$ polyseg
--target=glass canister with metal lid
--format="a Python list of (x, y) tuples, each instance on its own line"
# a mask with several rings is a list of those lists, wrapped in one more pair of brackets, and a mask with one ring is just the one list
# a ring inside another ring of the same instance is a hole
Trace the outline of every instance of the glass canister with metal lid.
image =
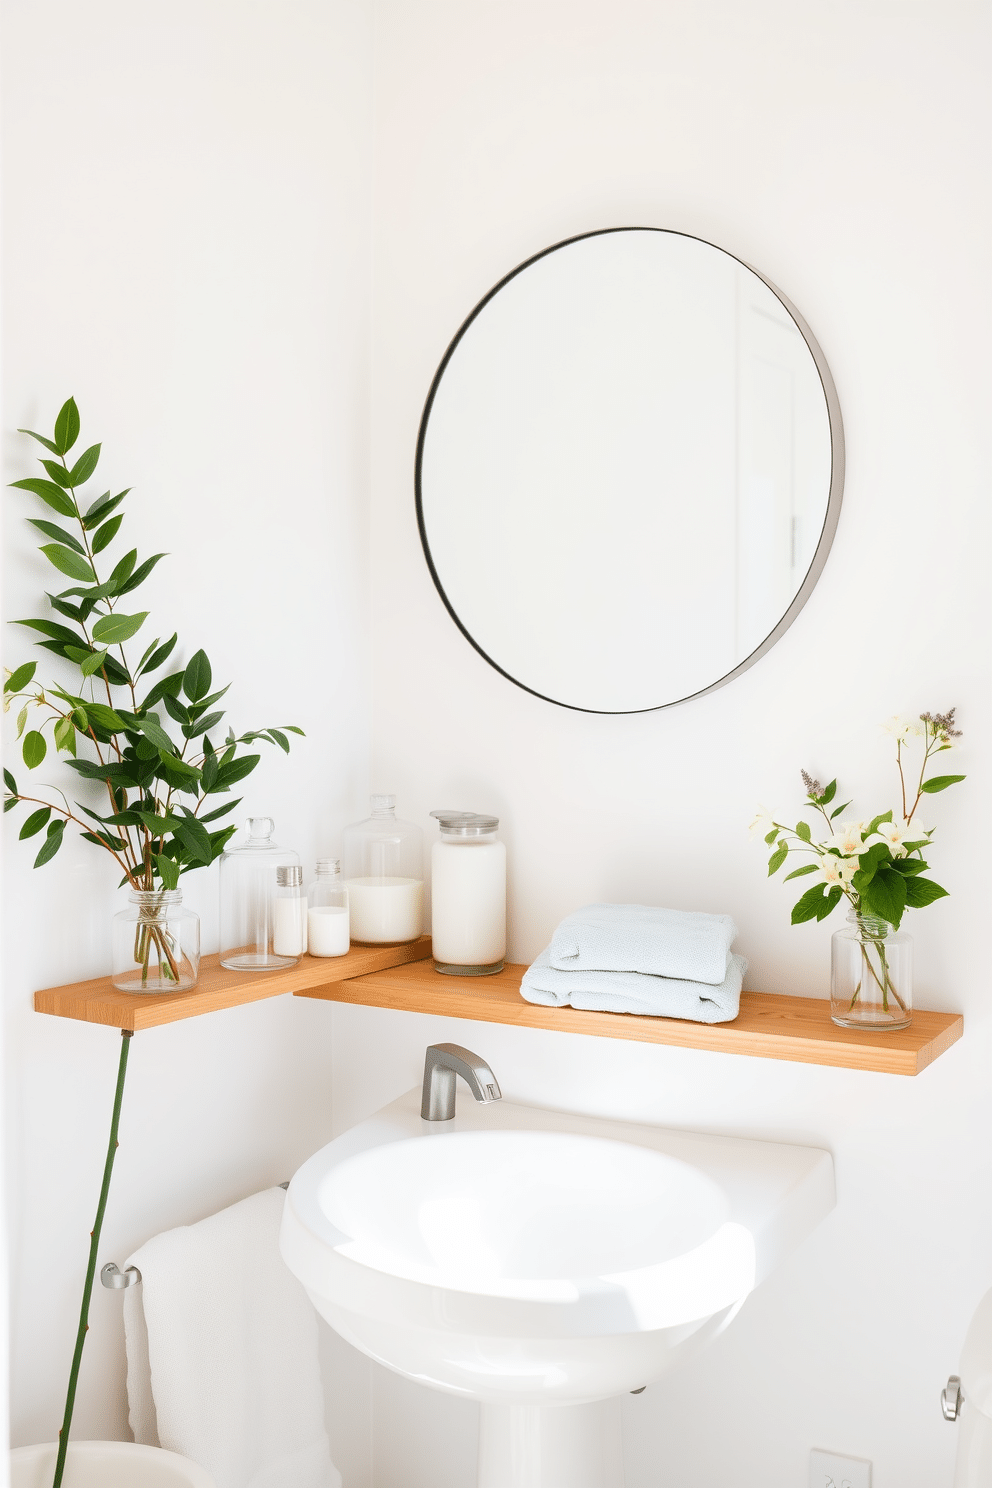
[(378, 794), (371, 796), (371, 815), (366, 821), (344, 828), (344, 885), (348, 892), (351, 941), (365, 944), (401, 944), (417, 940), (423, 932), (423, 833), (418, 826), (395, 817), (395, 795)]
[(477, 976), (496, 974), (503, 969), (506, 950), (506, 854), (504, 844), (497, 839), (498, 817), (463, 811), (435, 810), (430, 813), (439, 823), (441, 836), (432, 847), (432, 933), (435, 970), (448, 975)]

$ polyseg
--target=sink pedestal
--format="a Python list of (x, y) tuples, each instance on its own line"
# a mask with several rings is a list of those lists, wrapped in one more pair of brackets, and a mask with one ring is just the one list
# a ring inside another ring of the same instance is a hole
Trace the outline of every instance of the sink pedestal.
[(623, 1488), (620, 1400), (616, 1398), (577, 1406), (500, 1405), (482, 1402), (480, 1409), (478, 1488)]

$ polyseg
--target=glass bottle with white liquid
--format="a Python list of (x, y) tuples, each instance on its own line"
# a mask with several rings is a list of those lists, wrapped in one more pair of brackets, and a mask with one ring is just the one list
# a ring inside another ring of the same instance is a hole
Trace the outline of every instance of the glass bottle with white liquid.
[(311, 956), (332, 957), (344, 955), (349, 951), (350, 937), (348, 891), (341, 878), (339, 859), (318, 859), (316, 866), (316, 877), (308, 891), (308, 945)]
[(246, 823), (247, 841), (225, 849), (220, 862), (220, 958), (222, 966), (239, 971), (269, 971), (292, 966), (300, 951), (284, 955), (274, 948), (274, 926), (278, 868), (301, 865), (295, 851), (280, 848), (273, 840), (274, 824), (270, 817), (253, 817)]
[(272, 949), (276, 956), (297, 958), (307, 951), (307, 900), (304, 892), (302, 865), (294, 864), (276, 868), (276, 888), (273, 906), (273, 934)]
[(494, 975), (503, 969), (506, 950), (506, 847), (497, 839), (498, 818), (469, 812), (436, 810), (430, 813), (439, 821), (441, 837), (432, 847), (432, 946), (435, 970), (445, 974), (465, 976)]
[(372, 795), (370, 819), (344, 829), (344, 881), (348, 892), (351, 941), (367, 944), (400, 944), (415, 941), (423, 932), (423, 834), (417, 825), (396, 819), (394, 795)]

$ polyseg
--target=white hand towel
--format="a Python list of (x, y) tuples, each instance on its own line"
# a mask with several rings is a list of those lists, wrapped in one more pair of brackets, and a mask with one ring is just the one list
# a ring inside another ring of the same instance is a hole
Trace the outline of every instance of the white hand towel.
[(550, 965), (559, 970), (596, 970), (618, 972), (634, 972), (716, 984), (722, 983), (726, 974), (728, 953), (738, 930), (730, 916), (690, 912), (627, 904), (591, 904), (567, 916), (555, 930), (550, 948)]
[(204, 1466), (220, 1488), (342, 1488), (340, 1475), (332, 1464), (324, 1424), (324, 1402), (318, 1362), (316, 1314), (303, 1289), (281, 1260), (277, 1241), (286, 1194), (279, 1188), (261, 1192), (196, 1224), (167, 1231), (147, 1242), (128, 1261), (141, 1269), (142, 1283), (125, 1291), (124, 1312), (130, 1421), (136, 1440), (175, 1451)]
[(560, 1007), (567, 1003), (578, 1009), (651, 1015), (713, 1023), (733, 1020), (738, 1014), (742, 980), (748, 964), (744, 958), (734, 954), (727, 955), (724, 980), (718, 985), (633, 972), (586, 971), (561, 971), (552, 966), (548, 947), (522, 976), (521, 994), (530, 1002)]

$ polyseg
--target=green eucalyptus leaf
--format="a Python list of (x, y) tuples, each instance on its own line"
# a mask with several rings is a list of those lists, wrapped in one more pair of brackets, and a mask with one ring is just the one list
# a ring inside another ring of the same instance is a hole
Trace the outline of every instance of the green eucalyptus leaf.
[(50, 823), (45, 841), (36, 858), (33, 867), (38, 868), (55, 856), (61, 846), (66, 822), (62, 819)]
[(41, 463), (52, 481), (64, 490), (70, 490), (72, 484), (69, 470), (55, 461), (42, 459)]
[(54, 454), (59, 454), (58, 445), (51, 440), (29, 429), (24, 428), (20, 428), (17, 432), (23, 433), (34, 439)]
[(183, 691), (192, 702), (200, 701), (209, 693), (212, 677), (211, 667), (205, 652), (201, 649), (196, 652), (187, 665), (183, 678)]
[(922, 784), (921, 789), (924, 793), (931, 794), (942, 791), (955, 783), (963, 781), (966, 777), (962, 775), (945, 775), (933, 777)]
[(164, 854), (158, 854), (154, 858), (157, 873), (166, 889), (171, 891), (178, 887), (180, 872), (179, 864), (173, 859)]
[(101, 448), (100, 443), (88, 448), (79, 458), (72, 467), (70, 474), (70, 485), (74, 487), (83, 485), (92, 475), (95, 470), (100, 456)]
[(196, 818), (188, 817), (177, 824), (173, 833), (187, 850), (205, 864), (209, 864), (212, 859), (210, 837), (203, 825)]
[(206, 823), (217, 819), (233, 810), (240, 805), (243, 798), (236, 798), (215, 808), (210, 812), (205, 814), (199, 818), (200, 821)]
[(218, 773), (214, 791), (227, 790), (233, 784), (244, 778), (254, 770), (261, 757), (257, 754), (251, 754), (233, 760), (227, 764), (221, 763)]
[(85, 556), (85, 550), (82, 544), (70, 533), (59, 527), (55, 524), (43, 519), (29, 519), (31, 525), (33, 525), (46, 536), (64, 545)]
[(64, 517), (75, 518), (77, 514), (74, 504), (59, 485), (39, 478), (28, 478), (11, 483), (12, 487), (28, 490), (39, 497), (54, 510)]
[(118, 852), (123, 851), (127, 844), (123, 838), (107, 833), (87, 832), (80, 833), (81, 838), (111, 851)]
[(227, 684), (226, 686), (208, 696), (202, 698), (197, 700), (197, 706), (201, 713), (206, 709), (211, 706), (222, 698), (230, 688), (231, 684)]
[(177, 636), (175, 632), (169, 640), (151, 651), (151, 655), (147, 652), (139, 669), (140, 673), (152, 672), (162, 665), (171, 653), (177, 642)]
[(129, 639), (139, 630), (149, 612), (141, 612), (130, 616), (117, 613), (104, 616), (93, 625), (92, 632), (94, 640), (108, 644), (120, 644)]
[(19, 712), (17, 716), (16, 727), (16, 736), (19, 740), (26, 725), (28, 714), (28, 706), (26, 703)]
[(86, 557), (59, 543), (42, 544), (40, 550), (58, 570), (70, 578), (79, 581), (90, 581), (94, 576), (92, 566)]
[(210, 714), (205, 718), (199, 718), (191, 721), (183, 730), (185, 737), (190, 738), (203, 734), (222, 720), (224, 714), (221, 710)]
[(112, 497), (109, 491), (94, 501), (88, 509), (82, 519), (83, 526), (88, 530), (99, 525), (120, 503), (128, 493), (126, 491)]
[(115, 537), (123, 520), (123, 515), (117, 515), (106, 522), (95, 532), (92, 542), (92, 550), (95, 555), (104, 550)]
[(946, 897), (948, 892), (935, 882), (925, 878), (913, 877), (906, 880), (906, 905), (913, 908), (924, 907), (942, 897)]
[(63, 405), (56, 418), (54, 429), (54, 440), (57, 453), (63, 455), (71, 449), (78, 437), (80, 426), (80, 420), (77, 405), (71, 396)]
[(302, 737), (306, 737), (305, 732), (301, 727), (293, 725), (284, 725), (283, 728), (288, 732), (292, 732)]
[(86, 705), (89, 721), (101, 729), (114, 733), (124, 730), (126, 726), (124, 720), (117, 711), (106, 705), (90, 701)]
[(120, 586), (119, 593), (123, 595), (131, 592), (142, 584), (156, 565), (167, 554), (159, 553), (144, 561), (125, 582)]
[(161, 700), (166, 710), (171, 717), (185, 727), (190, 724), (190, 711), (179, 698), (168, 693), (164, 693)]
[(3, 777), (6, 788), (15, 796), (18, 794), (16, 782), (11, 772), (8, 768), (3, 768)]
[(44, 806), (31, 813), (24, 822), (19, 833), (19, 840), (27, 839), (43, 829), (51, 816), (52, 806)]
[(157, 682), (140, 705), (143, 710), (149, 709), (167, 696), (176, 697), (181, 689), (183, 673), (179, 671), (168, 675)]
[(137, 550), (133, 549), (123, 556), (113, 570), (107, 584), (113, 587), (111, 592), (119, 593), (130, 578), (137, 560)]
[(9, 677), (5, 680), (3, 689), (4, 693), (18, 693), (31, 682), (37, 667), (37, 663), (30, 660), (14, 670)]
[(101, 670), (107, 657), (107, 653), (106, 649), (93, 651), (87, 658), (80, 663), (80, 668), (83, 675), (88, 676), (93, 674)]
[[(268, 731), (270, 738), (288, 755), (290, 751), (290, 744), (284, 733), (275, 728), (270, 728)], [(215, 717), (219, 719), (223, 715), (217, 714)]]
[(792, 871), (784, 877), (783, 882), (787, 882), (792, 879), (817, 871), (819, 865), (814, 863), (809, 863)]
[(219, 768), (219, 761), (216, 753), (211, 750), (207, 752), (201, 769), (201, 786), (204, 794), (208, 794), (215, 785)]
[(156, 715), (152, 714), (137, 720), (136, 726), (150, 743), (157, 749), (169, 755), (173, 754), (175, 746), (169, 735), (161, 725), (160, 721)]
[(22, 754), (24, 762), (29, 769), (34, 769), (43, 762), (47, 752), (47, 744), (42, 734), (36, 730), (32, 730), (25, 736), (22, 746)]

